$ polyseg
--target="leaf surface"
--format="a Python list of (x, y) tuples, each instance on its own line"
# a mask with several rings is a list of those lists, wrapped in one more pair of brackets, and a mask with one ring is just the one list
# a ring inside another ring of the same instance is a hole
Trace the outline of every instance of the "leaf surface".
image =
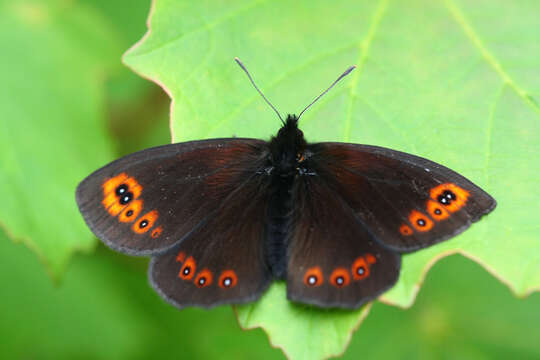
[[(357, 64), (359, 68), (303, 116), (301, 126), (309, 141), (343, 141), (379, 145), (423, 156), (456, 170), (492, 194), (498, 201), (497, 209), (460, 236), (429, 249), (405, 256), (399, 283), (382, 297), (384, 302), (406, 307), (412, 304), (427, 269), (439, 258), (457, 252), (474, 259), (509, 286), (519, 296), (540, 288), (540, 239), (537, 217), (540, 206), (531, 200), (540, 197), (540, 130), (540, 110), (535, 100), (540, 94), (538, 20), (539, 3), (532, 1), (385, 1), (343, 1), (330, 4), (323, 1), (302, 1), (279, 3), (266, 1), (190, 2), (155, 0), (148, 34), (124, 56), (124, 61), (137, 72), (161, 85), (173, 99), (171, 122), (174, 141), (233, 136), (267, 138), (276, 132), (280, 123), (234, 63), (233, 56), (242, 59), (267, 97), (283, 112), (298, 112), (326, 87), (349, 65)], [(342, 352), (352, 331), (367, 310), (363, 309), (345, 315), (331, 311), (298, 308), (285, 300), (284, 286), (276, 283), (260, 302), (238, 308), (239, 321), (244, 327), (261, 326), (266, 330), (273, 344), (281, 347), (291, 359), (325, 358)]]

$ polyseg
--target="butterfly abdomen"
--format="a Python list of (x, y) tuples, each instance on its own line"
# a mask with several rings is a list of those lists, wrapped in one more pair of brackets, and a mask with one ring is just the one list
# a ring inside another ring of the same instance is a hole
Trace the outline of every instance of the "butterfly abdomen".
[(267, 221), (265, 229), (266, 256), (268, 264), (274, 277), (280, 279), (285, 277), (286, 273), (286, 257), (287, 239), (290, 233), (291, 223), (292, 219), (291, 216), (293, 205), (291, 192), (295, 176), (285, 177), (274, 176), (272, 180), (270, 197)]

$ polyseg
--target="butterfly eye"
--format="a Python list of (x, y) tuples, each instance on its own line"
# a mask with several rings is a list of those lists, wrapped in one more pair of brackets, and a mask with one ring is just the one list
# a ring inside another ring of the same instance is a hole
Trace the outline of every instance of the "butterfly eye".
[(234, 271), (232, 270), (226, 270), (221, 273), (219, 280), (219, 286), (222, 288), (230, 288), (234, 287), (237, 283), (237, 277)]
[(195, 285), (200, 288), (211, 285), (213, 277), (212, 278), (212, 273), (207, 269), (203, 269), (196, 277), (194, 281)]
[(305, 272), (304, 279), (304, 284), (311, 287), (318, 286), (322, 284), (323, 282), (323, 276), (320, 267), (313, 267), (309, 269)]
[(305, 157), (303, 153), (299, 152), (300, 153), (297, 153), (296, 157), (296, 161), (299, 162), (303, 162), (305, 159)]
[(330, 277), (330, 280), (331, 284), (335, 286), (340, 288), (346, 286), (350, 283), (350, 277), (348, 271), (344, 268), (336, 268), (332, 273)]

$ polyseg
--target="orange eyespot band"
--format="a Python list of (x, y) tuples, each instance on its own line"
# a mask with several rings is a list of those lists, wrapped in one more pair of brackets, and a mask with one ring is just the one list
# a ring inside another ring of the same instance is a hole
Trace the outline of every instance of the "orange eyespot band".
[(426, 232), (428, 231), (432, 228), (434, 224), (432, 220), (425, 215), (418, 211), (414, 210), (410, 212), (409, 219), (410, 222), (417, 231), (422, 232)]
[(465, 205), (470, 194), (469, 192), (454, 184), (450, 183), (445, 183), (439, 185), (435, 187), (430, 190), (430, 197), (435, 201), (443, 206), (447, 211), (451, 212), (455, 212), (462, 208)]
[(226, 270), (221, 273), (221, 274), (219, 278), (219, 286), (224, 289), (231, 288), (235, 287), (237, 283), (238, 280), (236, 274), (233, 270)]
[(323, 281), (323, 276), (322, 271), (320, 267), (317, 266), (315, 267), (310, 268), (305, 272), (303, 280), (305, 285), (312, 287), (316, 287), (322, 285)]
[(133, 177), (129, 177), (123, 182), (128, 186), (129, 192), (130, 190), (133, 194), (133, 198), (136, 199), (139, 197), (141, 193), (143, 188), (142, 187)]
[(117, 187), (123, 183), (124, 183), (128, 176), (126, 173), (122, 173), (112, 178), (107, 179), (103, 184), (102, 186), (104, 194), (104, 195), (108, 195), (110, 193), (114, 193)]
[(126, 206), (124, 208), (117, 219), (121, 222), (133, 222), (137, 218), (141, 211), (143, 206), (143, 201), (139, 199), (140, 200), (136, 200), (132, 201)]
[(154, 210), (147, 213), (142, 216), (134, 223), (132, 227), (133, 231), (139, 234), (142, 234), (147, 232), (154, 224), (157, 220), (158, 218), (158, 214), (157, 210)]
[(196, 271), (196, 263), (193, 257), (191, 256), (189, 257), (188, 257), (184, 264), (182, 266), (178, 275), (181, 279), (186, 280), (191, 280), (193, 277)]
[(407, 236), (411, 235), (413, 234), (413, 230), (408, 225), (404, 224), (402, 224), (399, 230), (402, 235)]
[(151, 237), (155, 239), (156, 238), (158, 238), (161, 234), (163, 230), (161, 226), (158, 227), (151, 231)]
[(186, 256), (185, 252), (181, 251), (180, 251), (177, 256), (176, 259), (177, 262), (183, 263), (185, 261), (186, 257)]
[(336, 268), (332, 273), (330, 276), (330, 280), (331, 284), (339, 288), (345, 287), (345, 286), (349, 285), (350, 281), (350, 276), (348, 271), (344, 268)]
[(437, 221), (440, 221), (445, 219), (449, 217), (451, 215), (444, 209), (444, 205), (440, 204), (439, 203), (432, 200), (428, 200), (427, 203), (427, 210), (431, 218)]
[(369, 265), (367, 263), (366, 258), (365, 260), (363, 256), (359, 256), (354, 262), (352, 266), (351, 271), (353, 275), (353, 276), (354, 281), (361, 280), (368, 277), (370, 273)]
[(213, 277), (211, 272), (207, 269), (203, 269), (195, 278), (194, 282), (197, 287), (202, 288), (208, 286), (212, 284)]
[[(130, 177), (125, 173), (120, 174), (115, 176), (104, 181), (102, 185), (104, 196), (102, 202), (103, 205), (112, 216), (117, 216), (131, 202), (139, 197), (142, 191), (142, 187), (134, 178)], [(121, 202), (122, 193), (117, 193), (117, 189), (122, 186), (126, 188), (122, 189), (129, 198), (125, 204)], [(122, 217), (122, 222), (129, 222), (128, 217)]]
[(126, 205), (121, 205), (118, 198), (114, 193), (110, 193), (106, 195), (102, 201), (102, 203), (107, 210), (111, 216), (115, 217), (116, 216), (124, 209)]
[(365, 258), (367, 261), (369, 265), (375, 264), (376, 262), (376, 257), (370, 253), (366, 253), (368, 254), (365, 254)]

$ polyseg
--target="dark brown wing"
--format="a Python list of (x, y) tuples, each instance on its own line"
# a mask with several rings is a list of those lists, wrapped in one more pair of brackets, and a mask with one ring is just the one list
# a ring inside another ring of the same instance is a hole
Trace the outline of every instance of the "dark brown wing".
[(299, 178), (295, 185), (294, 194), (295, 201), (293, 227), (287, 253), (287, 295), (290, 300), (325, 307), (355, 308), (376, 297), (394, 284), (398, 279), (400, 267), (400, 255), (380, 245), (355, 216), (353, 211), (333, 189), (333, 179), (320, 176), (306, 176)]
[(231, 303), (242, 303), (256, 300), (269, 285), (272, 276), (266, 261), (264, 242), (264, 225), (267, 212), (269, 177), (261, 174), (246, 174), (245, 181), (232, 191), (217, 209), (217, 214), (192, 233), (176, 247), (165, 254), (153, 257), (150, 265), (149, 276), (152, 285), (161, 296), (174, 305), (180, 308), (190, 306), (212, 307), (217, 305)]
[(494, 209), (496, 202), (491, 196), (463, 176), (441, 165), (419, 157), (393, 150), (373, 146), (337, 143), (321, 143), (308, 146), (312, 156), (307, 160), (311, 169), (320, 176), (331, 180), (329, 185), (354, 211), (356, 216), (364, 227), (377, 241), (394, 250), (401, 252), (413, 251), (447, 239), (463, 231), (480, 218)]
[(115, 161), (93, 173), (80, 183), (76, 192), (76, 200), (84, 219), (95, 235), (113, 249), (130, 254), (141, 255), (161, 253), (170, 248), (216, 216), (218, 210), (225, 199), (246, 180), (246, 174), (254, 174), (267, 157), (267, 143), (253, 139), (214, 139), (167, 145), (138, 152)]

